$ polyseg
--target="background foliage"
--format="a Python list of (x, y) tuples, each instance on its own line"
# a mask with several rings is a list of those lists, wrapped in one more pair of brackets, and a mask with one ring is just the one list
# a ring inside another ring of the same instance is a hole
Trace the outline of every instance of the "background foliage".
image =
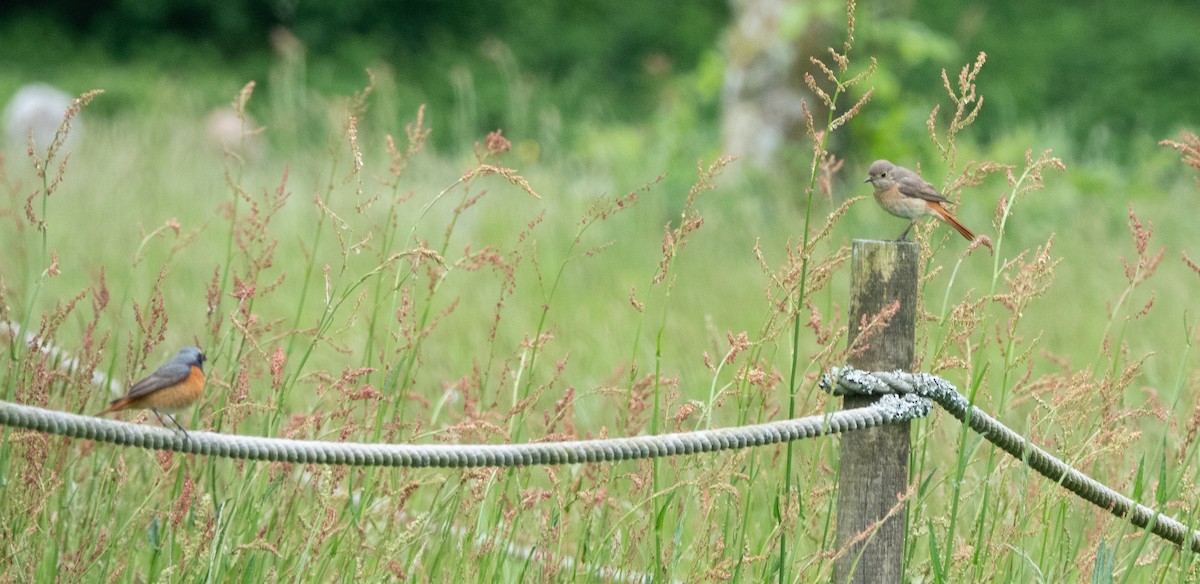
[[(181, 80), (213, 75), (230, 80), (260, 79), (262, 93), (275, 90), (264, 76), (284, 41), (271, 32), (288, 29), (306, 49), (307, 82), (319, 92), (344, 94), (361, 85), (364, 65), (391, 68), (406, 102), (442, 104), (471, 100), (478, 128), (504, 127), (513, 136), (534, 135), (539, 110), (556, 109), (564, 119), (647, 123), (681, 89), (698, 92), (702, 115), (694, 123), (713, 123), (720, 86), (720, 35), (730, 16), (729, 4), (719, 0), (631, 4), (615, 0), (508, 2), (490, 0), (399, 2), (356, 0), (338, 3), (219, 1), (152, 3), (133, 1), (81, 2), (61, 1), (10, 4), (0, 14), (0, 37), (5, 39), (0, 90), (33, 77), (81, 91), (95, 85), (107, 67), (146, 67)], [(875, 102), (887, 115), (882, 130), (920, 136), (926, 114), (942, 90), (931, 82), (942, 68), (987, 51), (993, 62), (979, 84), (991, 104), (978, 125), (979, 136), (996, 141), (1020, 127), (1050, 127), (1075, 145), (1127, 154), (1127, 147), (1143, 138), (1170, 134), (1200, 121), (1192, 94), (1200, 78), (1200, 51), (1193, 40), (1200, 5), (1183, 0), (1159, 0), (1135, 4), (1106, 0), (1099, 3), (1017, 1), (993, 5), (965, 0), (914, 2), (867, 4), (860, 11), (861, 50), (877, 57), (882, 65)], [(782, 17), (785, 35), (813, 19), (831, 23), (824, 30), (838, 31), (839, 4), (824, 0), (793, 4)], [(447, 132), (453, 122), (447, 112), (431, 111), (435, 140), (444, 148), (468, 136)], [(527, 108), (512, 108), (514, 85), (530, 87), (518, 98), (531, 101)], [(591, 139), (574, 122), (560, 125), (581, 141)], [(208, 84), (208, 98), (216, 100), (230, 93)], [(144, 106), (144, 96), (129, 96), (131, 106)]]
[[(210, 391), (184, 418), (190, 428), (324, 440), (500, 442), (652, 433), (739, 424), (837, 408), (812, 383), (819, 370), (845, 360), (848, 245), (855, 238), (892, 236), (904, 225), (876, 209), (861, 181), (864, 164), (883, 155), (914, 167), (958, 201), (958, 217), (994, 245), (969, 247), (943, 226), (921, 223), (923, 307), (918, 330), (919, 367), (947, 377), (1010, 425), (1122, 492), (1193, 524), (1199, 515), (1200, 396), (1194, 223), (1200, 146), (1193, 136), (1168, 149), (1157, 142), (1196, 122), (1186, 88), (1200, 77), (1180, 27), (1194, 10), (1182, 2), (1143, 5), (1135, 28), (1089, 5), (876, 4), (860, 6), (846, 79), (879, 65), (838, 97), (839, 112), (875, 90), (846, 126), (797, 140), (782, 167), (757, 174), (718, 156), (728, 6), (715, 2), (636, 5), (616, 3), (140, 3), (132, 2), (8, 4), (0, 21), (0, 94), (37, 79), (77, 92), (103, 88), (82, 114), (83, 139), (66, 166), (41, 164), (10, 143), (0, 178), (0, 321), (15, 321), (123, 383), (135, 380), (189, 342), (209, 351)], [(838, 551), (830, 533), (836, 505), (837, 440), (632, 464), (464, 471), (291, 467), (126, 449), (0, 429), (0, 566), (0, 580), (302, 580), (595, 581), (583, 564), (695, 581), (822, 581)], [(1028, 473), (943, 416), (915, 424), (905, 572), (924, 582), (1195, 581), (1200, 563)], [(0, 379), (5, 398), (83, 413), (98, 411), (111, 392), (0, 335)], [(976, 82), (986, 104), (946, 157), (929, 138), (929, 115), (944, 147), (955, 103), (941, 82), (989, 52)], [(824, 27), (832, 47), (844, 46), (845, 6), (806, 2), (780, 14), (781, 34)], [(233, 144), (213, 144), (204, 117), (234, 100), (253, 116)], [(549, 552), (548, 561), (528, 561), (508, 545)]]

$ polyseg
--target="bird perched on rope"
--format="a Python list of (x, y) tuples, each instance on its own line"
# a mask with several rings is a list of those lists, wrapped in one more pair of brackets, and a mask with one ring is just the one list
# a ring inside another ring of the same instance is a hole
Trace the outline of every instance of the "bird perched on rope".
[(150, 409), (165, 427), (164, 414), (187, 438), (187, 432), (169, 412), (176, 412), (190, 406), (197, 401), (202, 394), (206, 379), (203, 370), (206, 355), (197, 347), (185, 347), (179, 351), (173, 360), (159, 368), (149, 376), (135, 383), (125, 396), (112, 401), (107, 409), (96, 415), (100, 416), (125, 409)]

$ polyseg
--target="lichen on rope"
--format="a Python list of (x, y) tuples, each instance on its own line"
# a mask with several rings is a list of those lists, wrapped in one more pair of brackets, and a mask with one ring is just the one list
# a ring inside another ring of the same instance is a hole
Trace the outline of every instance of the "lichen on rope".
[(512, 444), (460, 445), (372, 444), (255, 437), (192, 431), (186, 436), (168, 429), (85, 416), (0, 401), (0, 425), (114, 444), (232, 458), (310, 464), (328, 464), (369, 466), (442, 467), (496, 467), (610, 462), (693, 454), (774, 444), (872, 427), (929, 415), (930, 401), (916, 396), (889, 396), (876, 406), (748, 426), (652, 436), (577, 441)]
[(993, 444), (1025, 463), (1032, 469), (1093, 504), (1109, 512), (1180, 546), (1186, 546), (1194, 552), (1200, 552), (1200, 533), (1119, 493), (1030, 443), (1025, 438), (972, 404), (950, 382), (926, 373), (884, 372), (867, 372), (848, 367), (832, 369), (821, 377), (820, 386), (836, 395), (914, 395), (930, 398), (959, 420)]
[(987, 440), (1080, 497), (1175, 544), (1200, 553), (1200, 533), (1117, 492), (1044, 451), (969, 402), (952, 384), (932, 374), (900, 372), (868, 372), (847, 367), (830, 369), (818, 383), (834, 395), (880, 395), (879, 401), (868, 407), (749, 426), (662, 435), (596, 440), (516, 444), (459, 445), (367, 444), (255, 437), (191, 431), (188, 437), (168, 429), (85, 416), (0, 401), (0, 425), (116, 444), (230, 458), (312, 464), (463, 468), (612, 462), (753, 447), (857, 430), (928, 416), (932, 400)]

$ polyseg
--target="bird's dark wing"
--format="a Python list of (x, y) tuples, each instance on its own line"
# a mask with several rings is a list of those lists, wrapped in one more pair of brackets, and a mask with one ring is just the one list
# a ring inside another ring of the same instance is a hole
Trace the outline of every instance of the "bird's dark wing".
[(125, 398), (136, 398), (179, 383), (185, 380), (191, 373), (191, 366), (183, 363), (171, 362), (161, 367), (149, 376), (135, 383), (130, 389)]
[(929, 183), (925, 181), (915, 174), (898, 177), (898, 183), (900, 191), (903, 195), (921, 199), (943, 203), (950, 202), (942, 195)]

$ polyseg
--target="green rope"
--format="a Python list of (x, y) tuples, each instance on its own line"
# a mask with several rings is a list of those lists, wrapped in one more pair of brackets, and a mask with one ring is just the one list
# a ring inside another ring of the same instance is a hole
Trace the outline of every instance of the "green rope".
[(820, 385), (835, 395), (916, 395), (931, 399), (984, 438), (1046, 477), (1087, 501), (1161, 537), (1179, 546), (1188, 546), (1194, 552), (1200, 552), (1200, 533), (1117, 492), (1041, 449), (972, 404), (948, 382), (931, 374), (895, 372), (867, 372), (847, 367), (833, 369), (822, 377)]
[(482, 445), (451, 445), (375, 444), (265, 438), (194, 431), (186, 435), (172, 430), (56, 411), (0, 401), (0, 425), (107, 443), (228, 458), (310, 464), (457, 468), (571, 464), (621, 461), (755, 447), (838, 433), (909, 420), (929, 414), (930, 402), (915, 396), (892, 396), (876, 406), (750, 426), (651, 436), (580, 441)]
[(898, 372), (866, 372), (847, 367), (835, 368), (821, 378), (821, 385), (836, 395), (880, 395), (880, 401), (870, 407), (749, 426), (653, 436), (580, 441), (489, 445), (429, 445), (342, 443), (243, 436), (193, 431), (186, 436), (168, 429), (85, 416), (0, 401), (0, 425), (114, 444), (231, 458), (310, 464), (466, 468), (613, 462), (754, 447), (852, 431), (928, 416), (931, 400), (998, 447), (1085, 500), (1175, 544), (1200, 553), (1200, 533), (1117, 492), (1039, 448), (969, 402), (953, 385), (933, 375)]

